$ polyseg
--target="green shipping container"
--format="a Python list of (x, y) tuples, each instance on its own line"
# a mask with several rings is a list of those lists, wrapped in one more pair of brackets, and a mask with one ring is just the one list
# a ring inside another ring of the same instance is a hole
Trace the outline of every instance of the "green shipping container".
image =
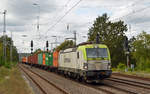
[(51, 53), (49, 54), (50, 62), (50, 66), (53, 66), (53, 53)]
[(50, 63), (49, 53), (45, 53), (45, 62), (46, 66), (50, 66), (49, 62)]
[(45, 61), (47, 66), (53, 66), (53, 54), (51, 53), (45, 53), (46, 57), (46, 60)]
[(43, 55), (44, 54), (40, 53), (38, 55), (38, 64), (41, 65), (43, 64)]

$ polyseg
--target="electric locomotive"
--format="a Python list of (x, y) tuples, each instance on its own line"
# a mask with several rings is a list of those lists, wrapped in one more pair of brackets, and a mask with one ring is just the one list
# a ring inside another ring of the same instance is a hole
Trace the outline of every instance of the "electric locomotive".
[(85, 45), (80, 45), (75, 48), (70, 48), (65, 50), (61, 50), (59, 53), (59, 62), (58, 71), (64, 74), (78, 79), (87, 81), (88, 80), (102, 80), (102, 79), (110, 77), (112, 73), (111, 66), (111, 61), (110, 54), (109, 50), (107, 46), (103, 44), (83, 44)]

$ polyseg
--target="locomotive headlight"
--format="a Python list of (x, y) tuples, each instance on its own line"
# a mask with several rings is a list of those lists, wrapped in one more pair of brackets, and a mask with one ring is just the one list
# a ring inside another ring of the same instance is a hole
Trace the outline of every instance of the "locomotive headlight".
[(84, 69), (87, 69), (87, 66), (84, 66)]
[(109, 61), (108, 65), (108, 69), (111, 69), (111, 63)]
[(84, 63), (83, 67), (84, 69), (88, 69), (88, 63)]

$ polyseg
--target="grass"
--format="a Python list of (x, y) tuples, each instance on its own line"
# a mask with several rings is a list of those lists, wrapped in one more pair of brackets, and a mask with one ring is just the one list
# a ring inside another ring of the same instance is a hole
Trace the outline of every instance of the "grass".
[(132, 71), (134, 72), (129, 71), (128, 72), (124, 72), (124, 74), (133, 75), (141, 77), (150, 78), (150, 73), (149, 73), (145, 71)]
[(132, 71), (130, 70), (126, 72), (122, 70), (116, 68), (112, 68), (113, 73), (114, 72), (118, 72), (124, 74), (137, 76), (141, 77), (150, 78), (150, 72), (148, 71), (144, 71), (136, 70)]
[(16, 65), (15, 67), (9, 68), (4, 67), (0, 67), (0, 94), (33, 94), (32, 90), (30, 89), (25, 81), (22, 77), (20, 72), (17, 67)]

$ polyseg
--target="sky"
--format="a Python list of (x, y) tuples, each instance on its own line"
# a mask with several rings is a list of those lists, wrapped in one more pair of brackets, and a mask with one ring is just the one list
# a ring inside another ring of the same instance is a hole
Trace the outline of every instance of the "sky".
[[(40, 48), (44, 50), (46, 45), (46, 43), (47, 39), (50, 43), (59, 42), (57, 43), (62, 43), (65, 39), (66, 38), (71, 38), (74, 36), (73, 33), (75, 30), (77, 33), (77, 44), (83, 42), (87, 41), (87, 34), (89, 29), (92, 25), (94, 21), (97, 17), (102, 15), (103, 13), (107, 13), (110, 18), (110, 20), (115, 22), (116, 21), (120, 20), (124, 21), (126, 25), (131, 26), (131, 27), (130, 31), (126, 32), (126, 35), (130, 38), (137, 35), (143, 31), (143, 30), (148, 33), (150, 34), (150, 27), (149, 29), (150, 21), (150, 1), (148, 0), (0, 0), (0, 36), (4, 35), (3, 34), (3, 14), (2, 14), (4, 10), (7, 10), (6, 17), (6, 34), (10, 37), (12, 31), (12, 37), (14, 44), (17, 48), (19, 52), (29, 53), (31, 48), (30, 47), (30, 41), (33, 40), (34, 44), (34, 50)], [(39, 30), (37, 30), (37, 24), (38, 20), (37, 19), (39, 15)], [(49, 49), (53, 48), (58, 45), (54, 44), (51, 47), (51, 44), (49, 45)], [(69, 29), (67, 29), (67, 26), (69, 26)], [(25, 35), (26, 37), (23, 36)]]

